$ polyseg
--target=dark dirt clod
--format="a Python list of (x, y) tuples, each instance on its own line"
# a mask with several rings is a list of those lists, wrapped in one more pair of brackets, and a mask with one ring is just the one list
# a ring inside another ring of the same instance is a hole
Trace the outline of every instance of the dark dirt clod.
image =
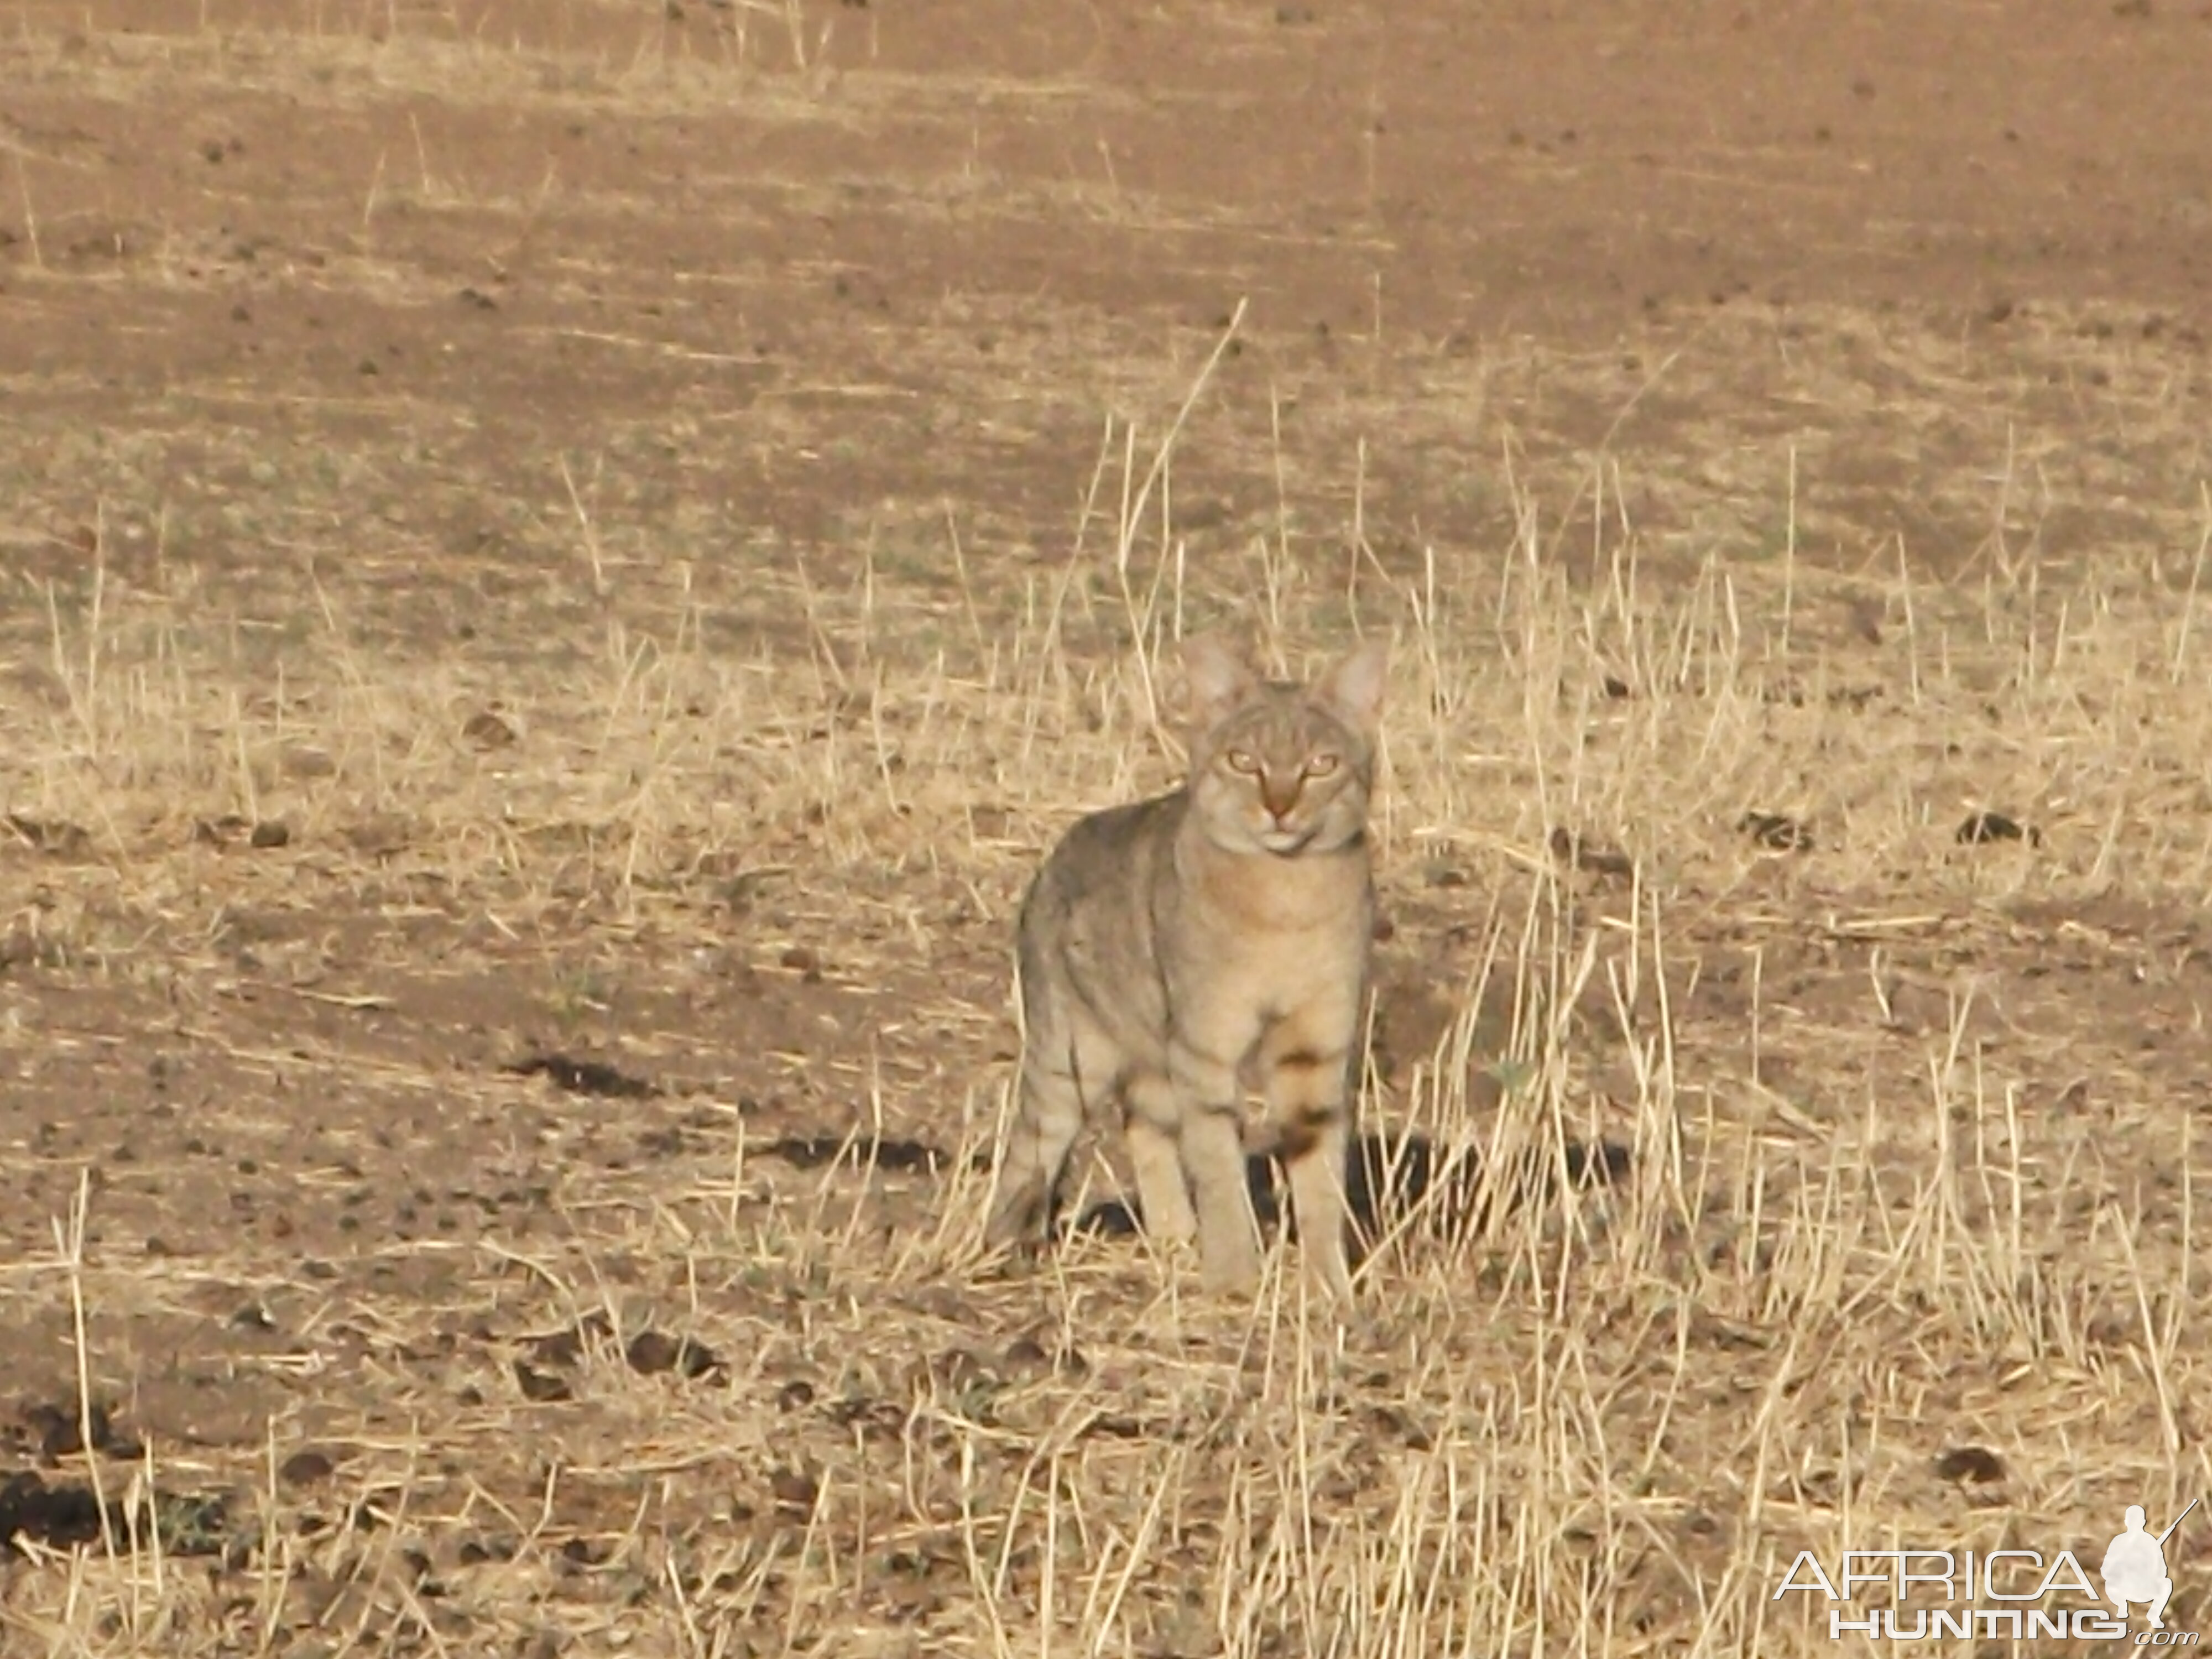
[(726, 1375), (726, 1367), (712, 1349), (688, 1336), (678, 1338), (651, 1328), (635, 1335), (625, 1350), (625, 1357), (632, 1370), (644, 1376), (675, 1371), (686, 1380)]
[(255, 850), (270, 850), (286, 847), (291, 839), (289, 825), (277, 820), (251, 821), (237, 814), (227, 814), (213, 818), (195, 821), (191, 839), (197, 843), (226, 850), (242, 842)]
[(508, 1074), (524, 1076), (544, 1075), (567, 1092), (614, 1098), (656, 1098), (662, 1091), (650, 1080), (632, 1077), (604, 1062), (577, 1059), (558, 1052), (536, 1054), (500, 1068)]
[(1147, 1431), (1144, 1421), (1132, 1415), (1117, 1413), (1100, 1413), (1090, 1418), (1078, 1431), (1076, 1437), (1079, 1440), (1096, 1437), (1127, 1441), (1145, 1438)]
[(1435, 1441), (1433, 1434), (1403, 1408), (1389, 1402), (1380, 1402), (1368, 1407), (1366, 1414), (1370, 1422), (1383, 1434), (1410, 1449), (1426, 1452), (1434, 1449)]
[(1809, 827), (1800, 820), (1784, 815), (1755, 811), (1746, 813), (1738, 822), (1738, 831), (1747, 835), (1758, 844), (1771, 850), (1804, 852), (1811, 850), (1815, 842)]
[(518, 734), (511, 724), (495, 712), (484, 710), (471, 715), (462, 728), (462, 735), (466, 741), (481, 749), (491, 749), (512, 746), (518, 739)]
[(51, 1463), (86, 1451), (88, 1429), (90, 1449), (102, 1455), (125, 1458), (138, 1456), (143, 1449), (135, 1437), (117, 1431), (111, 1407), (95, 1401), (82, 1413), (75, 1403), (36, 1402), (22, 1407), (18, 1414), (21, 1430), (40, 1460)]
[(2041, 833), (2032, 826), (2026, 826), (2009, 816), (1998, 811), (1983, 811), (1972, 814), (1960, 824), (1955, 837), (1960, 845), (1975, 845), (2002, 842), (2019, 842), (2024, 840), (2032, 847), (2040, 847)]
[(811, 1513), (820, 1496), (818, 1484), (812, 1475), (797, 1469), (779, 1469), (770, 1478), (770, 1491), (779, 1509), (789, 1514), (803, 1516)]
[[(100, 1541), (103, 1534), (103, 1512), (99, 1497), (87, 1482), (70, 1481), (47, 1485), (36, 1472), (21, 1471), (0, 1482), (0, 1557), (21, 1553), (21, 1540), (64, 1551)], [(180, 1556), (223, 1555), (234, 1540), (228, 1504), (220, 1496), (174, 1494), (156, 1490), (149, 1500), (130, 1508), (112, 1500), (106, 1512), (106, 1530), (122, 1545), (147, 1548), (157, 1540), (166, 1553)]]
[(831, 1402), (823, 1411), (827, 1419), (840, 1428), (858, 1427), (866, 1439), (877, 1442), (891, 1442), (902, 1438), (911, 1413), (908, 1407), (895, 1401), (864, 1396), (851, 1396)]
[(36, 1473), (21, 1471), (0, 1484), (0, 1553), (17, 1553), (19, 1537), (62, 1551), (98, 1540), (102, 1534), (100, 1506), (89, 1487), (82, 1483), (69, 1482), (48, 1487)]
[(1586, 872), (1610, 877), (1628, 878), (1634, 874), (1634, 861), (1619, 850), (1589, 841), (1578, 833), (1557, 825), (1551, 833), (1547, 845), (1555, 860)]
[(565, 1379), (537, 1370), (519, 1358), (514, 1363), (514, 1371), (519, 1389), (526, 1399), (535, 1403), (553, 1403), (574, 1401), (574, 1389)]
[(2002, 1456), (1980, 1445), (1966, 1445), (1946, 1449), (1934, 1460), (1935, 1473), (1942, 1479), (1960, 1484), (1990, 1485), (2004, 1480), (2007, 1469)]
[(331, 1455), (321, 1450), (310, 1448), (291, 1454), (280, 1466), (277, 1473), (279, 1484), (289, 1490), (317, 1485), (327, 1480), (335, 1474), (336, 1465)]

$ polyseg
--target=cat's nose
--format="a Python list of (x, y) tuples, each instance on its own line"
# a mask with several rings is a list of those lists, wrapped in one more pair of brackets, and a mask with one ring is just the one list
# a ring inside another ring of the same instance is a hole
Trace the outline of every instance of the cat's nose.
[(1300, 781), (1294, 777), (1282, 781), (1271, 775), (1263, 775), (1261, 793), (1263, 807), (1279, 826), (1295, 807), (1299, 794)]

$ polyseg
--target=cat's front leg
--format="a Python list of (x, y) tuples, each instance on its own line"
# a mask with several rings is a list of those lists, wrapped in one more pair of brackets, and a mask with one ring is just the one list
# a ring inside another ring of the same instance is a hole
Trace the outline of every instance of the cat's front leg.
[(1170, 1048), (1170, 1074), (1182, 1110), (1177, 1140), (1194, 1201), (1202, 1282), (1209, 1291), (1248, 1294), (1258, 1287), (1261, 1261), (1257, 1226), (1247, 1181), (1237, 1066), (1178, 1040)]
[(1138, 1189), (1145, 1233), (1162, 1244), (1188, 1243), (1198, 1236), (1198, 1226), (1178, 1140), (1182, 1115), (1180, 1100), (1171, 1079), (1162, 1073), (1133, 1075), (1125, 1090), (1125, 1139)]
[(1350, 1137), (1350, 1043), (1335, 1048), (1287, 1021), (1271, 1033), (1260, 1054), (1264, 1090), (1277, 1139), (1276, 1151), (1285, 1164), (1306, 1271), (1311, 1282), (1341, 1305), (1350, 1305), (1352, 1292), (1346, 1249), (1345, 1171)]

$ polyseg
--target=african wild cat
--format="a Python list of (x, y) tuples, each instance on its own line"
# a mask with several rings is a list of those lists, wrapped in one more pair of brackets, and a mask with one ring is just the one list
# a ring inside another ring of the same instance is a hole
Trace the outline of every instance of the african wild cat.
[(1003, 1156), (986, 1237), (997, 1245), (1036, 1240), (1046, 1227), (1056, 1185), (1087, 1112), (1119, 1104), (1147, 1231), (1164, 1240), (1197, 1239), (1204, 1281), (1212, 1289), (1249, 1291), (1259, 1277), (1258, 1235), (1246, 1181), (1242, 1109), (1248, 1091), (1264, 1098), (1273, 1149), (1284, 1158), (1309, 1273), (1329, 1295), (1348, 1302), (1342, 1182), (1352, 1105), (1352, 1059), (1364, 994), (1374, 911), (1367, 819), (1389, 647), (1370, 641), (1311, 685), (1267, 681), (1218, 638), (1184, 643), (1188, 780), (1171, 793), (1083, 817), (1049, 854), (1028, 891), (1018, 925), (1017, 968), (1024, 1033), (1017, 1118)]

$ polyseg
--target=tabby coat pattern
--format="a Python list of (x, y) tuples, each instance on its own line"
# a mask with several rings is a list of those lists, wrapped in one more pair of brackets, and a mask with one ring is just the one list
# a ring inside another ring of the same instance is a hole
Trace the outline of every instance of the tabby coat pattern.
[(995, 1245), (1033, 1242), (1042, 1234), (1069, 1151), (1087, 1118), (1119, 1108), (1147, 1232), (1169, 1242), (1194, 1239), (1208, 1288), (1249, 1292), (1259, 1279), (1259, 1238), (1245, 1177), (1245, 1098), (1256, 1092), (1267, 1108), (1265, 1143), (1284, 1159), (1309, 1275), (1331, 1297), (1349, 1301), (1342, 1180), (1354, 1090), (1353, 1067), (1375, 913), (1367, 823), (1387, 661), (1387, 641), (1370, 641), (1312, 684), (1267, 681), (1231, 647), (1209, 635), (1183, 647), (1190, 776), (1173, 793), (1081, 818), (1048, 856), (1019, 914), (1016, 959), (1024, 1036), (1016, 1121), (1003, 1154), (986, 1236)]

